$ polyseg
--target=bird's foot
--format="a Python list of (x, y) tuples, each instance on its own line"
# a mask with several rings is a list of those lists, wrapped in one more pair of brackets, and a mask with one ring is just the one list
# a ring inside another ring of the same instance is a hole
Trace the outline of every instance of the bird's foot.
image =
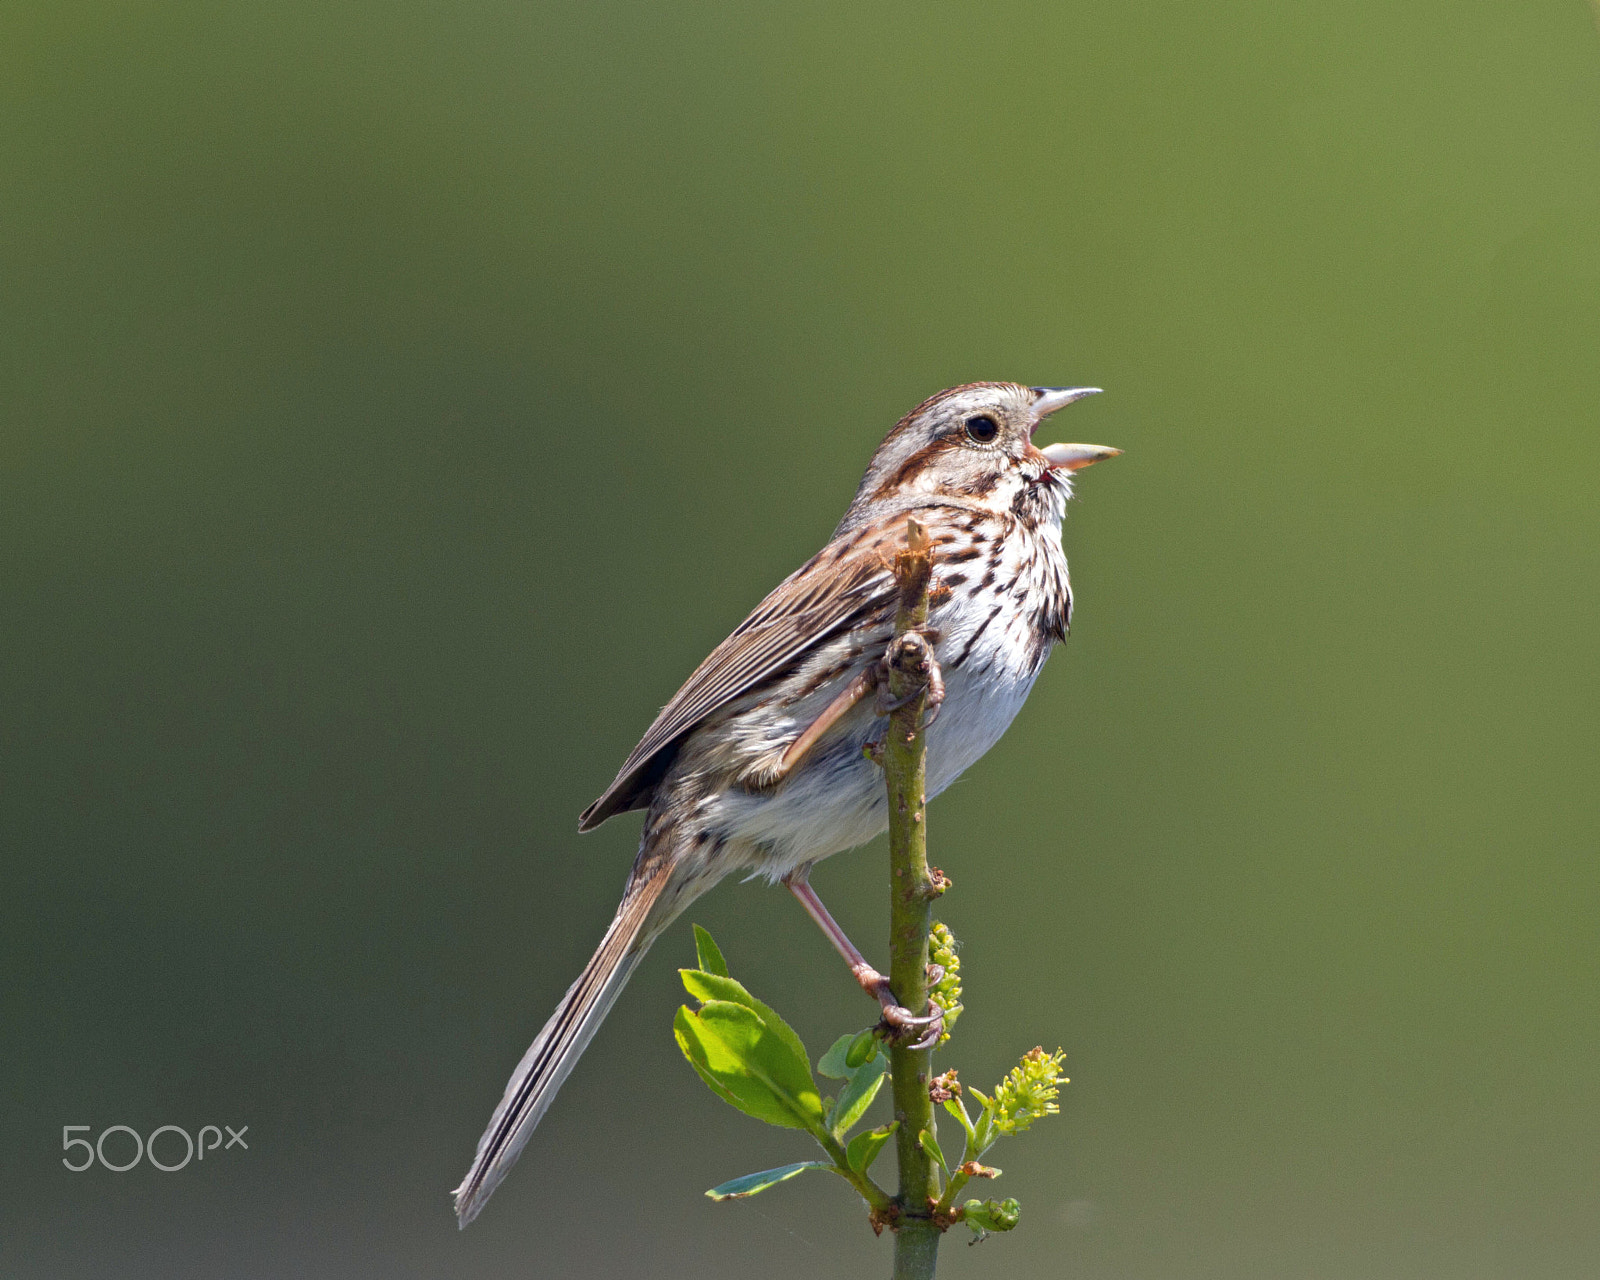
[[(942, 673), (930, 640), (919, 631), (908, 631), (900, 636), (891, 644), (882, 661), (882, 673), (877, 686), (876, 711), (879, 716), (888, 716), (926, 694), (926, 703), (922, 727), (924, 731), (933, 724), (945, 699), (946, 693)], [(897, 698), (890, 696), (888, 674), (896, 670), (916, 681), (909, 690)], [(939, 634), (935, 631), (931, 635), (935, 640)]]
[(912, 1014), (909, 1010), (897, 1004), (890, 1003), (882, 1006), (882, 1015), (878, 1025), (886, 1040), (893, 1042), (917, 1037), (907, 1047), (912, 1050), (923, 1050), (935, 1046), (945, 1031), (943, 1014), (935, 1005), (933, 1014), (920, 1017)]
[(886, 977), (863, 964), (853, 969), (857, 981), (867, 993), (879, 1001), (882, 1012), (878, 1029), (885, 1040), (891, 1043), (903, 1043), (908, 1040), (913, 1041), (907, 1047), (917, 1051), (935, 1045), (944, 1032), (944, 1012), (930, 1002), (930, 1014), (918, 1015), (899, 1004)]

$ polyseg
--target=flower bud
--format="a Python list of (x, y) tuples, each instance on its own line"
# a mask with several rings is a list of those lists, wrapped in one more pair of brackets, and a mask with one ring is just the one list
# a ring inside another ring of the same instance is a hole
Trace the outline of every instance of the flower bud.
[(1017, 1225), (1020, 1215), (1020, 1205), (1016, 1199), (1008, 1198), (1002, 1202), (991, 1199), (981, 1201), (974, 1199), (966, 1201), (963, 1207), (962, 1219), (977, 1233), (1009, 1231)]
[(857, 1035), (846, 1051), (845, 1060), (846, 1067), (853, 1071), (868, 1062), (877, 1052), (877, 1044), (874, 1034), (874, 1028), (868, 1028)]

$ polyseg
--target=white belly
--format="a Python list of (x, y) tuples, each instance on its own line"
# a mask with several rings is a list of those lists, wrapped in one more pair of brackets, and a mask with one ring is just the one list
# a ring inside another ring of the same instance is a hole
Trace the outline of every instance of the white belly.
[[(867, 842), (887, 829), (887, 800), (882, 769), (862, 754), (867, 741), (882, 739), (886, 723), (868, 698), (826, 735), (790, 777), (770, 793), (725, 792), (718, 796), (708, 817), (730, 840), (748, 845), (749, 866), (770, 880), (777, 880), (795, 868)], [(1022, 618), (1009, 633), (998, 616), (978, 638), (959, 667), (949, 661), (962, 651), (976, 628), (946, 630), (938, 646), (946, 688), (946, 700), (927, 736), (928, 797), (944, 791), (999, 740), (1023, 705), (1043, 662), (1035, 663)]]

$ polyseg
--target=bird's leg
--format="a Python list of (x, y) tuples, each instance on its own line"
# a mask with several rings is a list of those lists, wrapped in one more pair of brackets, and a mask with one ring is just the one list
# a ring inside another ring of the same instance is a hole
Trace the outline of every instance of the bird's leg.
[(846, 962), (857, 981), (867, 993), (882, 1000), (888, 996), (888, 980), (871, 966), (834, 919), (808, 881), (809, 868), (802, 868), (785, 877), (783, 883), (798, 900)]
[(784, 752), (769, 785), (774, 785), (785, 777), (820, 737), (877, 685), (880, 675), (876, 667), (870, 665), (846, 686)]
[(920, 1032), (915, 1048), (926, 1048), (933, 1044), (943, 1032), (942, 1012), (936, 1008), (928, 1016), (918, 1016), (898, 1004), (887, 978), (872, 967), (833, 918), (808, 881), (809, 868), (803, 867), (785, 877), (783, 883), (798, 900), (846, 962), (857, 982), (866, 993), (879, 1001), (882, 1011), (882, 1025), (892, 1038)]

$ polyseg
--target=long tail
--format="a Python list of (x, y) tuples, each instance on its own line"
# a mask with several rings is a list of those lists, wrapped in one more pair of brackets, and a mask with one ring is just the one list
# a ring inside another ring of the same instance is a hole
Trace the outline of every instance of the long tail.
[(504, 1095), (479, 1142), (474, 1160), (461, 1185), (452, 1194), (460, 1228), (472, 1222), (519, 1156), (532, 1133), (652, 942), (696, 894), (675, 892), (662, 902), (662, 892), (673, 878), (665, 866), (648, 881), (632, 884), (596, 951), (533, 1042), (509, 1080)]

